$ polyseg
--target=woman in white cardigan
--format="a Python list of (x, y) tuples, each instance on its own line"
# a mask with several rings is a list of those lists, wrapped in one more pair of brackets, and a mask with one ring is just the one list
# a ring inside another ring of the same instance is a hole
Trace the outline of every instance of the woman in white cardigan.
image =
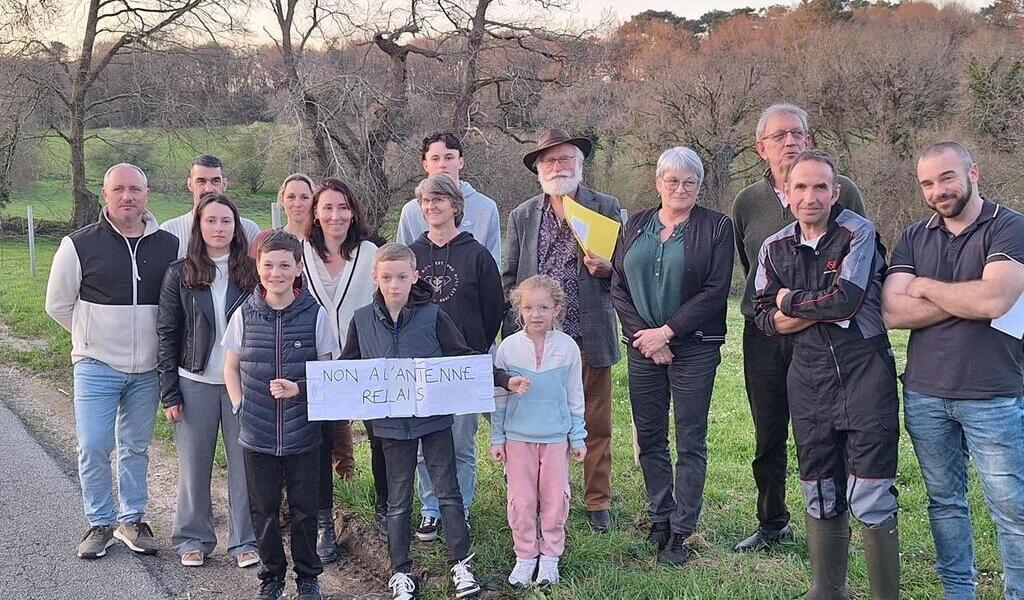
[[(375, 285), (372, 280), (372, 263), (378, 247), (368, 239), (369, 233), (361, 208), (350, 187), (340, 179), (326, 178), (313, 193), (312, 217), (303, 246), (304, 273), (311, 295), (329, 312), (333, 332), (339, 341), (339, 348), (344, 347), (350, 320), (355, 309), (371, 303)], [(341, 478), (349, 477), (355, 469), (350, 421), (324, 422), (324, 441), (321, 452), (321, 475), (317, 551), (324, 564), (337, 560), (336, 542), (332, 516), (333, 481), (331, 465)]]

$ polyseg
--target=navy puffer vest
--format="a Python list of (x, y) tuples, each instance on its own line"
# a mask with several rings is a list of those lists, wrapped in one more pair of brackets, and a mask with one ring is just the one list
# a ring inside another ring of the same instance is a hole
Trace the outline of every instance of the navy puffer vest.
[[(443, 356), (443, 352), (436, 332), (439, 307), (429, 301), (431, 290), (421, 279), (415, 283), (410, 293), (410, 301), (402, 310), (397, 324), (392, 321), (379, 291), (374, 293), (374, 303), (357, 309), (353, 316), (356, 326), (360, 351), (363, 358), (427, 358)], [(374, 435), (381, 438), (406, 440), (415, 439), (451, 426), (453, 422), (452, 415), (438, 415), (427, 417), (410, 417), (388, 418), (372, 420)]]
[[(316, 323), (320, 307), (304, 287), (293, 302), (283, 310), (274, 310), (267, 305), (258, 289), (241, 307), (244, 329), (240, 365), (243, 398), (240, 415), (239, 443), (248, 450), (278, 456), (301, 454), (318, 448), (322, 441), (321, 423), (308, 421), (305, 379), (305, 362), (317, 360), (316, 341)], [(269, 382), (278, 377), (301, 383), (299, 396), (277, 401), (270, 393)]]

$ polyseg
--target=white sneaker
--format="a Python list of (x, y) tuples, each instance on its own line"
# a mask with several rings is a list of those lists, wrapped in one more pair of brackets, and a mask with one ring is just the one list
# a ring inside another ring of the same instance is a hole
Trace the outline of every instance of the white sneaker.
[(469, 562), (475, 555), (471, 555), (456, 563), (451, 569), (452, 579), (455, 589), (455, 598), (463, 598), (473, 596), (481, 592), (481, 587), (476, 581), (474, 576), (469, 569)]
[(513, 587), (520, 588), (525, 588), (530, 584), (538, 563), (538, 558), (528, 559), (517, 559), (515, 567), (508, 577), (508, 581)]
[(409, 575), (405, 573), (395, 573), (388, 582), (388, 586), (392, 593), (392, 600), (414, 600), (416, 589), (415, 583)]
[(558, 557), (552, 557), (540, 556), (537, 575), (535, 581), (536, 585), (551, 585), (559, 583), (560, 578), (558, 565), (559, 561)]

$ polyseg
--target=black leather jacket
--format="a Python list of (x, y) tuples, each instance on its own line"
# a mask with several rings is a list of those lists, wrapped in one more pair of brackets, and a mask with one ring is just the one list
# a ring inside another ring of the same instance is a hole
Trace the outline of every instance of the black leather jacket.
[[(181, 275), (184, 258), (169, 265), (162, 282), (157, 320), (158, 346), (158, 368), (160, 386), (161, 402), (164, 408), (184, 403), (179, 384), (178, 367), (183, 368), (190, 372), (199, 373), (204, 372), (216, 338), (216, 323), (212, 293), (209, 287), (191, 288), (182, 284)], [(225, 302), (227, 321), (232, 314), (251, 294), (252, 290), (239, 290), (233, 281), (229, 280)]]

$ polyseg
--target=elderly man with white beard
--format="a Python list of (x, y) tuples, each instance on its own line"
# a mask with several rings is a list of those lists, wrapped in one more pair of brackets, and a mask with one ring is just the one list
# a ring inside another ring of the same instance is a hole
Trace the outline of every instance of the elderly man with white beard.
[[(582, 353), (587, 455), (584, 461), (584, 500), (591, 527), (597, 532), (607, 532), (611, 526), (610, 446), (612, 429), (611, 390), (611, 368), (620, 358), (616, 321), (610, 295), (611, 262), (581, 250), (565, 220), (562, 196), (569, 196), (581, 205), (617, 221), (620, 217), (620, 205), (616, 198), (593, 191), (581, 184), (583, 163), (592, 148), (589, 139), (573, 137), (561, 129), (548, 129), (540, 134), (536, 148), (523, 157), (524, 165), (538, 177), (543, 193), (524, 202), (510, 213), (507, 224), (506, 245), (500, 270), (506, 299), (517, 284), (536, 274), (548, 274), (561, 284), (566, 296), (560, 329), (576, 341)], [(508, 336), (519, 328), (511, 311), (507, 311), (503, 335)]]

